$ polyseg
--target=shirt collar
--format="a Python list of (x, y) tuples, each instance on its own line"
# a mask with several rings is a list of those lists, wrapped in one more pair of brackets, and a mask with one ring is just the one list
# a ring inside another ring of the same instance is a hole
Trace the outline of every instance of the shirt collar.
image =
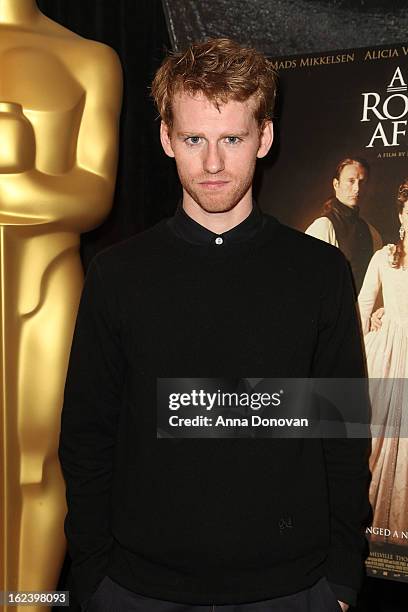
[(191, 243), (199, 245), (214, 245), (214, 247), (244, 241), (252, 237), (263, 227), (264, 221), (264, 217), (255, 202), (253, 202), (253, 207), (250, 214), (240, 223), (228, 231), (221, 234), (214, 233), (191, 218), (184, 210), (180, 201), (176, 210), (175, 215), (168, 220), (168, 223), (173, 232), (179, 237)]

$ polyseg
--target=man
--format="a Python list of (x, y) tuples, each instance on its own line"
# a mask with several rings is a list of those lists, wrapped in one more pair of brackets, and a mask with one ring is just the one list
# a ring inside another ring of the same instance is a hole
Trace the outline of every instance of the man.
[(223, 612), (263, 610), (334, 611), (354, 603), (362, 579), (365, 548), (364, 523), (368, 510), (368, 440), (272, 439), (167, 439), (157, 437), (157, 380), (248, 377), (360, 377), (365, 373), (349, 271), (341, 252), (284, 226), (252, 204), (252, 182), (257, 158), (265, 157), (273, 142), (272, 114), (276, 85), (271, 63), (261, 54), (227, 39), (213, 39), (168, 57), (155, 76), (152, 89), (161, 117), (161, 142), (166, 153), (175, 159), (184, 197), (174, 217), (96, 255), (88, 272), (79, 310), (66, 383), (60, 449), (60, 457), (67, 485), (68, 512), (66, 530), (77, 591), (84, 610)]
[(335, 197), (326, 202), (323, 215), (317, 219), (306, 229), (306, 233), (336, 246), (344, 253), (350, 264), (357, 294), (361, 288), (368, 265), (373, 253), (382, 246), (382, 241), (378, 232), (375, 228), (360, 217), (358, 204), (365, 189), (369, 175), (369, 167), (364, 160), (357, 158), (345, 158), (337, 166), (333, 180), (333, 185)]

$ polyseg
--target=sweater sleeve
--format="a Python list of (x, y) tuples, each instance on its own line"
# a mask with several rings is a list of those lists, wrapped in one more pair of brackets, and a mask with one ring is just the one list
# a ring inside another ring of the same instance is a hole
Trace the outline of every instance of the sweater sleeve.
[(105, 574), (112, 541), (109, 528), (109, 512), (113, 454), (124, 374), (124, 360), (120, 342), (118, 316), (107, 297), (112, 298), (113, 291), (108, 292), (103, 284), (97, 262), (95, 258), (88, 269), (82, 294), (73, 339), (64, 394), (59, 451), (59, 456), (65, 481), (68, 511), (65, 523), (65, 531), (72, 563), (72, 570), (77, 596), (81, 604), (95, 591)]
[[(358, 591), (361, 586), (364, 573), (364, 562), (367, 552), (365, 530), (370, 510), (368, 495), (369, 472), (368, 461), (370, 446), (368, 426), (369, 405), (362, 394), (353, 409), (367, 425), (367, 438), (329, 438), (321, 439), (326, 466), (329, 497), (330, 525), (330, 547), (326, 562), (326, 577), (330, 583)], [(365, 378), (366, 374), (363, 350), (350, 272), (345, 259), (340, 251), (335, 251), (336, 257), (324, 283), (325, 290), (322, 296), (318, 340), (314, 359), (313, 376), (317, 378)]]

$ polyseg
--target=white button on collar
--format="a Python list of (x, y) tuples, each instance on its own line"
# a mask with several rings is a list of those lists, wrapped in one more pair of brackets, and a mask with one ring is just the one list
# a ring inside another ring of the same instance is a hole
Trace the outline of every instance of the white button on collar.
[(215, 240), (215, 242), (218, 246), (219, 245), (223, 244), (223, 238), (220, 236), (218, 236)]

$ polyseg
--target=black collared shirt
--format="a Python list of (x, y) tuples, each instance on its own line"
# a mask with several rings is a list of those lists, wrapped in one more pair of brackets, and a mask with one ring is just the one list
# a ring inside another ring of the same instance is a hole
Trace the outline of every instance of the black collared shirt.
[(241, 222), (231, 229), (221, 234), (215, 233), (200, 224), (190, 217), (185, 211), (180, 202), (174, 216), (169, 219), (168, 223), (173, 232), (179, 237), (191, 243), (199, 245), (208, 245), (212, 244), (218, 248), (230, 244), (248, 240), (258, 233), (264, 227), (265, 219), (258, 206), (254, 202), (251, 213)]
[[(65, 525), (77, 593), (82, 605), (91, 596), (106, 575), (141, 596), (189, 604), (249, 602), (289, 595), (312, 586), (325, 572), (338, 599), (352, 603), (345, 593), (360, 586), (366, 542), (362, 528), (368, 514), (367, 463), (368, 440), (354, 438), (345, 444), (327, 439), (320, 450), (318, 441), (252, 440), (157, 440), (157, 377), (240, 377), (253, 373), (262, 377), (361, 378), (365, 372), (357, 319), (346, 265), (340, 251), (280, 224), (269, 215), (262, 215), (266, 224), (251, 238), (224, 247), (209, 243), (200, 246), (179, 238), (168, 226), (169, 219), (97, 254), (87, 272), (74, 334), (64, 394), (59, 455), (67, 486), (68, 514)], [(224, 236), (237, 235), (258, 216), (256, 210)], [(278, 521), (282, 514), (296, 517), (291, 528), (282, 533)], [(188, 218), (188, 227), (200, 227), (201, 236), (215, 236)]]
[[(241, 222), (233, 228), (221, 234), (215, 233), (200, 224), (190, 217), (185, 211), (180, 201), (175, 212), (175, 215), (167, 220), (168, 225), (177, 237), (193, 244), (204, 246), (213, 244), (215, 248), (221, 248), (226, 245), (245, 241), (255, 236), (264, 226), (266, 222), (266, 217), (258, 207), (255, 201), (253, 201), (253, 206), (249, 215)], [(330, 587), (339, 600), (355, 605), (357, 596), (357, 592), (349, 587), (330, 582)], [(359, 212), (358, 207), (352, 209), (342, 204), (336, 200), (340, 206), (345, 208), (345, 214), (350, 216), (353, 221), (359, 219)]]

